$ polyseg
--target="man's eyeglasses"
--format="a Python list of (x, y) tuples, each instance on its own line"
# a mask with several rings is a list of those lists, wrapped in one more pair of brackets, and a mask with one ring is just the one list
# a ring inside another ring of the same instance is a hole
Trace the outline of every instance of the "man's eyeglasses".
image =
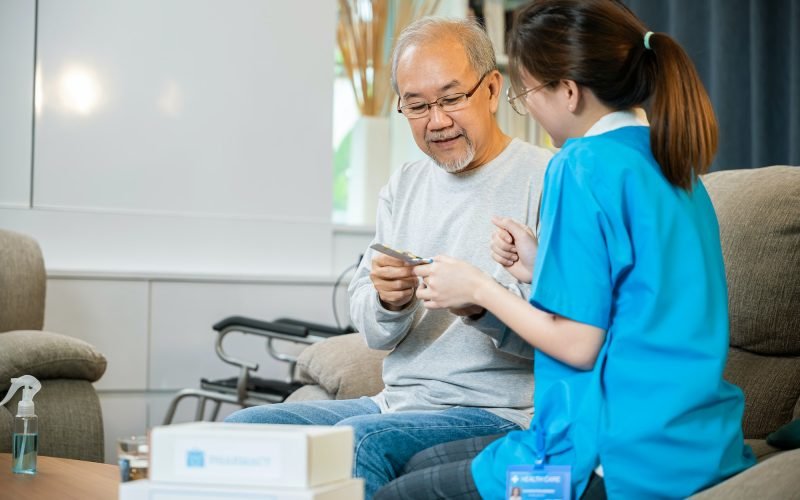
[(456, 93), (447, 95), (430, 102), (426, 102), (422, 101), (409, 103), (400, 107), (401, 98), (398, 98), (397, 111), (402, 114), (411, 119), (421, 118), (427, 116), (432, 106), (437, 105), (445, 112), (452, 112), (457, 111), (465, 107), (469, 99), (477, 90), (484, 79), (490, 72), (486, 72), (480, 79), (474, 87), (469, 92), (463, 93)]
[(528, 112), (527, 108), (520, 99), (532, 94), (552, 84), (554, 82), (548, 82), (543, 84), (523, 91), (516, 95), (512, 95), (512, 89), (510, 86), (507, 90), (507, 100), (514, 111), (520, 115), (526, 115)]

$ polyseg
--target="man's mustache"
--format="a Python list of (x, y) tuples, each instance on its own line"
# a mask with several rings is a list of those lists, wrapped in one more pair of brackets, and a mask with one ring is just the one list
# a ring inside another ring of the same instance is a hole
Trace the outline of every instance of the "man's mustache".
[(426, 139), (427, 142), (448, 140), (453, 139), (464, 134), (462, 130), (457, 131), (435, 132), (431, 132), (427, 134)]

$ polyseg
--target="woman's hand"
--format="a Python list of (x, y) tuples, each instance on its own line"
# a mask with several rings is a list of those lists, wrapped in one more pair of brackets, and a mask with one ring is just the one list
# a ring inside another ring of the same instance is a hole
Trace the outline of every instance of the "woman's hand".
[(491, 277), (476, 267), (463, 261), (447, 256), (435, 256), (431, 264), (421, 265), (414, 267), (414, 273), (423, 279), (416, 291), (417, 298), (422, 300), (425, 307), (431, 309), (449, 308), (454, 309), (461, 309), (477, 303), (476, 294), (480, 287), (488, 282), (495, 283)]
[(493, 217), (492, 222), (497, 228), (492, 236), (491, 249), (491, 255), (494, 260), (505, 267), (519, 282), (530, 283), (532, 279), (533, 266), (538, 248), (538, 243), (531, 228), (507, 217)]

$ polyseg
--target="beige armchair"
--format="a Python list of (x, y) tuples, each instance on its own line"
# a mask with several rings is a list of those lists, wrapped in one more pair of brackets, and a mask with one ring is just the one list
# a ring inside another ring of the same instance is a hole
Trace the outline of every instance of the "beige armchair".
[[(106, 369), (106, 358), (86, 342), (60, 334), (43, 331), (46, 279), (42, 254), (36, 241), (24, 235), (0, 229), (0, 400), (10, 386), (10, 378), (28, 374), (42, 381), (42, 388), (34, 398), (36, 414), (39, 420), (39, 455), (103, 462), (104, 457), (103, 424), (100, 403), (92, 383), (100, 378)], [(18, 391), (17, 395), (0, 410), (0, 452), (9, 453), (12, 439), (13, 420), (22, 391)]]

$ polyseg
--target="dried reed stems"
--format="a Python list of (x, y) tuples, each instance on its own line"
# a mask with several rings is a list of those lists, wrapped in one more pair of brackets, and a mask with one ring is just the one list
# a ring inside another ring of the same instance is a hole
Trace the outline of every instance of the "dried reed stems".
[[(339, 0), (339, 19), (337, 33), (337, 39), (341, 51), (346, 72), (352, 84), (359, 109), (363, 116), (387, 116), (391, 100), (390, 68), (390, 60), (392, 44), (401, 30), (414, 20), (432, 14), (440, 0)], [(387, 38), (387, 33), (391, 33), (391, 38)]]

